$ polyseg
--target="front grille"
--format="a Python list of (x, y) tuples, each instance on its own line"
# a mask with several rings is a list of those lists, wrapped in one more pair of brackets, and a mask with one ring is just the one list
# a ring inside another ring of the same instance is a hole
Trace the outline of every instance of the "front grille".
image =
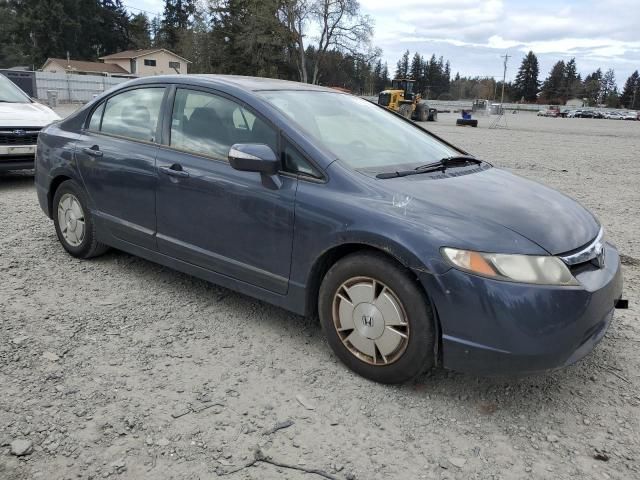
[(15, 128), (17, 129), (5, 130), (0, 130), (0, 145), (36, 145), (40, 129), (25, 129)]

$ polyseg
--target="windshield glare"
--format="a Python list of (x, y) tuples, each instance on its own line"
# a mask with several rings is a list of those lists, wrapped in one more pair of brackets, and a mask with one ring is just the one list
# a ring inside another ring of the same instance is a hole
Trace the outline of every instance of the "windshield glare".
[(30, 101), (29, 97), (21, 90), (11, 81), (4, 76), (0, 74), (0, 102), (19, 103), (29, 103)]
[(329, 92), (297, 91), (265, 91), (260, 93), (267, 101), (301, 126), (319, 143), (353, 168), (382, 171), (426, 164), (460, 153), (398, 117), (363, 99), (351, 95)]

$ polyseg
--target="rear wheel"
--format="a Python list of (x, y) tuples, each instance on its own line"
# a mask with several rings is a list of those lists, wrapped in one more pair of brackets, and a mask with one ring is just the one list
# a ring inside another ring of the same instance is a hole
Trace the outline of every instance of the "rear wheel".
[(337, 356), (350, 368), (364, 377), (383, 383), (400, 383), (413, 378), (434, 365), (435, 331), (430, 306), (414, 279), (393, 261), (381, 254), (368, 252), (348, 255), (332, 266), (325, 276), (320, 289), (318, 303), (320, 319), (329, 344)]
[(109, 248), (97, 241), (93, 219), (87, 205), (86, 197), (80, 186), (74, 180), (67, 180), (60, 185), (55, 193), (53, 201), (53, 219), (58, 239), (67, 252), (78, 258), (89, 258), (103, 253)]
[(401, 104), (399, 108), (399, 114), (408, 119), (410, 119), (412, 114), (411, 105), (409, 104)]

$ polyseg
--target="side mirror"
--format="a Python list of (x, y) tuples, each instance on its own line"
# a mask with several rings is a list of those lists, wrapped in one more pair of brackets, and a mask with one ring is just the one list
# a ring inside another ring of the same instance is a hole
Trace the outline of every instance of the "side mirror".
[(228, 159), (231, 166), (235, 169), (241, 171), (257, 172), (269, 175), (275, 175), (280, 169), (280, 161), (270, 147), (264, 144), (235, 144), (231, 146), (228, 155)]

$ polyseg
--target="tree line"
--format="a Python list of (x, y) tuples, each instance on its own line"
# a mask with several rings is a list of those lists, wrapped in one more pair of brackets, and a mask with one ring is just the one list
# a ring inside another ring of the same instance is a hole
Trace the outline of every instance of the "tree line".
[[(0, 0), (0, 68), (22, 65), (37, 69), (50, 57), (92, 60), (121, 50), (144, 48), (166, 48), (192, 61), (190, 73), (228, 73), (271, 77), (341, 87), (359, 94), (375, 94), (390, 85), (391, 75), (380, 50), (372, 45), (373, 20), (362, 13), (358, 0), (173, 0), (164, 0), (163, 14), (150, 17), (144, 12), (130, 13), (122, 0)], [(523, 58), (515, 80), (505, 84), (505, 100), (510, 101), (564, 104), (570, 98), (586, 99), (590, 105), (604, 104), (613, 107), (640, 108), (639, 76), (637, 70), (628, 78), (622, 92), (618, 91), (614, 71), (598, 69), (583, 78), (578, 72), (575, 59), (557, 61), (546, 78), (541, 82), (538, 60), (532, 51)], [(397, 62), (393, 77), (412, 78), (416, 81), (416, 91), (431, 99), (498, 98), (502, 83), (491, 77), (463, 77), (458, 73), (452, 78), (450, 61), (435, 55), (426, 58), (418, 51), (412, 55), (407, 49)]]
[(372, 47), (373, 21), (369, 16), (362, 14), (358, 0), (175, 0), (165, 0), (162, 15), (150, 17), (144, 12), (130, 14), (122, 0), (0, 0), (0, 68), (22, 65), (37, 69), (50, 57), (91, 60), (126, 49), (151, 48), (166, 48), (192, 61), (190, 73), (227, 73), (273, 77), (341, 87), (357, 92), (372, 92), (377, 86), (375, 68), (380, 65), (381, 50)]
[(575, 57), (567, 61), (561, 60), (555, 63), (544, 81), (539, 81), (539, 69), (538, 60), (534, 53), (530, 51), (523, 59), (514, 82), (509, 85), (509, 93), (512, 101), (535, 102), (549, 104), (564, 105), (569, 99), (577, 99), (585, 101), (587, 105), (592, 106), (604, 105), (610, 108), (622, 107), (632, 109), (640, 108), (640, 83), (639, 74), (637, 70), (632, 73), (626, 81), (621, 93), (618, 88), (614, 70), (610, 69), (604, 72), (599, 68), (583, 78), (578, 72)]

